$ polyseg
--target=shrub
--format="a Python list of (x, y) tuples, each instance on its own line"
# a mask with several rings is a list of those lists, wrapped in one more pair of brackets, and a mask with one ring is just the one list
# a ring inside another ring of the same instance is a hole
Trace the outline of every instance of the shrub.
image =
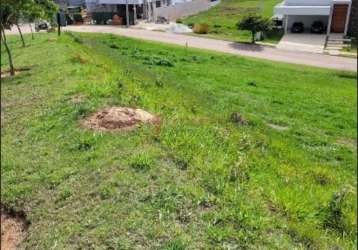
[(209, 30), (209, 26), (206, 24), (194, 24), (193, 29), (194, 33), (201, 34), (207, 34)]
[(118, 45), (114, 44), (111, 44), (109, 47), (113, 49), (119, 49)]

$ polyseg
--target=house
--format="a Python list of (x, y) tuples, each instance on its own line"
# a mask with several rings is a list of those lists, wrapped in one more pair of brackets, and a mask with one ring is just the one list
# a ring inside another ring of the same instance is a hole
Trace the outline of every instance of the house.
[(58, 4), (60, 8), (60, 9), (65, 10), (66, 10), (68, 6), (79, 7), (85, 7), (86, 1), (87, 0), (54, 0), (54, 2)]
[(339, 33), (343, 35), (346, 35), (349, 29), (354, 29), (348, 25), (353, 25), (353, 20), (351, 23), (350, 21), (352, 2), (356, 2), (356, 0), (285, 0), (274, 7), (275, 16), (281, 16), (283, 21), (283, 27), (286, 33), (287, 33), (295, 22), (303, 23), (306, 30), (309, 29), (314, 21), (319, 21), (323, 23), (326, 28), (327, 36), (331, 33)]
[(102, 24), (111, 19), (114, 15), (118, 15), (124, 24), (126, 24), (128, 19), (129, 24), (135, 24), (138, 19), (154, 22), (167, 21), (173, 21), (180, 17), (195, 14), (201, 11), (204, 11), (210, 8), (212, 4), (210, 0), (86, 0), (87, 11), (92, 15), (92, 19), (98, 24)]
[[(91, 13), (93, 20), (98, 24), (104, 24), (105, 22), (113, 17), (113, 15), (118, 15), (121, 19), (124, 24), (127, 22), (127, 10), (128, 12), (128, 20), (129, 24), (134, 24), (139, 19), (144, 19), (149, 20), (154, 19), (153, 15), (156, 8), (163, 6), (171, 5), (173, 0), (86, 0), (86, 4), (88, 12)], [(184, 0), (178, 0), (181, 1), (186, 1)]]

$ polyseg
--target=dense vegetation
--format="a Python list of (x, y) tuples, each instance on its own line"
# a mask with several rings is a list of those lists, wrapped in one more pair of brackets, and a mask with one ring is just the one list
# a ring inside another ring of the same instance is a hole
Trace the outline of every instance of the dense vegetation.
[[(341, 72), (257, 60), (106, 35), (67, 33), (58, 38), (53, 34), (40, 34), (28, 47), (22, 48), (18, 37), (9, 37), (9, 45), (13, 48), (16, 65), (31, 69), (15, 76), (2, 79), (1, 155), (2, 159), (1, 184), (2, 201), (6, 206), (25, 211), (30, 222), (29, 234), (22, 246), (31, 249), (306, 249), (354, 249), (356, 245), (356, 203), (357, 77), (355, 73)], [(120, 133), (108, 133), (85, 130), (79, 125), (80, 120), (99, 108), (112, 105), (140, 107), (161, 117), (161, 126), (144, 126), (132, 132)], [(4, 70), (8, 65), (2, 50), (1, 65)]]
[[(249, 13), (256, 13), (268, 18), (272, 18), (274, 6), (282, 0), (221, 0), (221, 3), (207, 11), (189, 17), (182, 20), (186, 24), (191, 25), (197, 23), (204, 23), (209, 25), (209, 30), (208, 37), (244, 42), (251, 42), (251, 35), (249, 31), (238, 30), (236, 25), (242, 17)], [(268, 34), (264, 42), (277, 42), (281, 36), (280, 32), (276, 31), (273, 31)], [(262, 7), (260, 4), (261, 1)]]

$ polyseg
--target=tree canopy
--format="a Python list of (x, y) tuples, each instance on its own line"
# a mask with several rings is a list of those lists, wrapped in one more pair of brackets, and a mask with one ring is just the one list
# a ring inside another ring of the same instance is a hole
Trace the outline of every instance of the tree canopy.
[(53, 0), (1, 0), (0, 11), (0, 25), (1, 39), (7, 52), (9, 58), (9, 62), (11, 75), (15, 75), (15, 72), (12, 60), (11, 51), (7, 43), (6, 38), (5, 29), (10, 29), (12, 25), (16, 25), (19, 30), (20, 35), (24, 46), (25, 44), (19, 25), (20, 20), (24, 20), (32, 22), (38, 19), (52, 20), (55, 14), (58, 10), (58, 6), (54, 2)]
[(15, 24), (20, 20), (33, 21), (36, 19), (40, 19), (51, 20), (55, 14), (58, 10), (58, 6), (54, 2), (53, 0), (1, 0), (1, 24), (5, 27), (3, 28), (8, 28)]
[(271, 20), (260, 15), (251, 13), (245, 16), (239, 21), (237, 25), (238, 29), (251, 31), (252, 37), (252, 43), (255, 43), (255, 36), (257, 32), (265, 32), (269, 31), (272, 27), (272, 25)]

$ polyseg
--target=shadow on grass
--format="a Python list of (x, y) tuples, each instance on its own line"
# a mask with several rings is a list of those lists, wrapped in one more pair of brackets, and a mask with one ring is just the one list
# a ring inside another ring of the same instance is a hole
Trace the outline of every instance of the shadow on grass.
[(257, 52), (258, 51), (262, 51), (263, 49), (264, 48), (260, 45), (248, 43), (241, 43), (233, 42), (228, 45), (233, 48), (238, 50), (253, 51)]

